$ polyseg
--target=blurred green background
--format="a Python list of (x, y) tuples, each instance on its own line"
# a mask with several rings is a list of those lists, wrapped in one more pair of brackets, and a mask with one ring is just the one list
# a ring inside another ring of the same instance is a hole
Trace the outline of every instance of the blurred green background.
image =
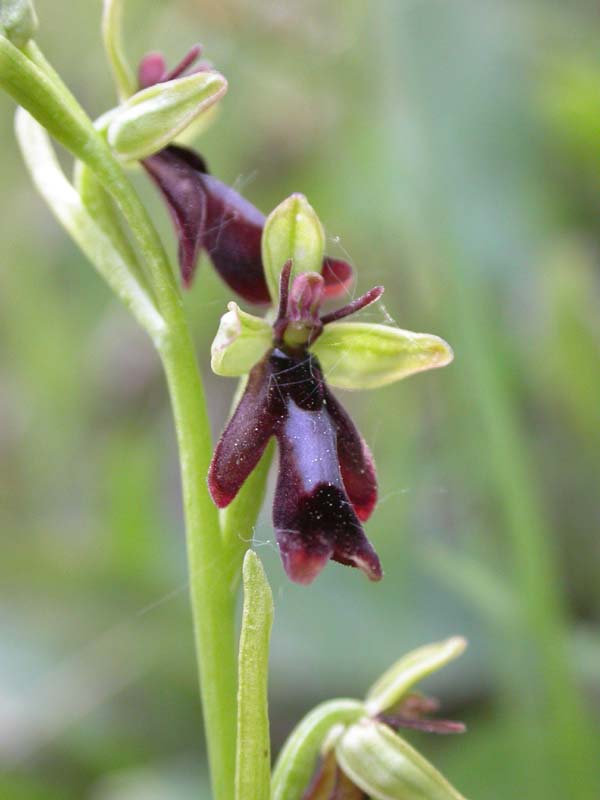
[[(600, 13), (590, 0), (569, 3), (469, 0), (179, 0), (155, 2), (132, 0), (128, 13), (128, 50), (136, 61), (146, 50), (163, 49), (171, 65), (197, 40), (231, 83), (218, 120), (199, 144), (214, 174), (235, 185), (266, 212), (294, 190), (306, 193), (327, 227), (330, 254), (348, 257), (359, 269), (358, 290), (385, 283), (385, 300), (362, 318), (440, 334), (455, 347), (455, 364), (376, 392), (342, 396), (376, 455), (382, 500), (367, 528), (387, 571), (381, 585), (370, 585), (359, 573), (332, 564), (310, 589), (290, 585), (282, 573), (266, 509), (253, 537), (268, 567), (276, 602), (271, 681), (272, 729), (276, 748), (305, 710), (331, 696), (358, 696), (395, 659), (411, 647), (461, 632), (471, 641), (466, 655), (423, 687), (442, 699), (444, 715), (466, 720), (470, 732), (462, 738), (409, 737), (471, 800), (596, 800), (600, 795), (600, 499)], [(12, 138), (12, 102), (0, 96), (0, 242), (0, 797), (12, 800), (184, 800), (208, 796), (188, 604), (175, 443), (163, 379), (151, 347), (56, 223), (32, 189)], [(115, 102), (99, 36), (100, 1), (36, 0), (41, 23), (38, 41), (90, 113), (95, 117)], [(208, 346), (230, 294), (205, 263), (187, 302), (218, 434), (234, 387), (208, 371)], [(176, 252), (169, 222), (152, 188), (139, 173), (133, 178), (158, 220), (170, 253)]]

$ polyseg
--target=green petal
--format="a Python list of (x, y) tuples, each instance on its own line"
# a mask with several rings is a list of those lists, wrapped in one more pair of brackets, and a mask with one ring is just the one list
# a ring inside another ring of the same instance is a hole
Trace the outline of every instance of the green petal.
[(262, 238), (262, 256), (266, 279), (273, 302), (277, 304), (279, 295), (279, 279), (282, 268), (288, 260), (292, 260), (292, 277), (303, 272), (321, 272), (325, 241), (324, 231), (316, 213), (302, 194), (293, 194), (274, 209), (265, 222)]
[(462, 654), (467, 646), (466, 640), (461, 637), (453, 637), (444, 641), (428, 645), (412, 651), (399, 660), (381, 676), (368, 692), (366, 699), (367, 710), (370, 716), (375, 716), (396, 705), (408, 692), (414, 685)]
[(303, 718), (288, 738), (279, 756), (273, 773), (272, 786), (272, 800), (299, 800), (308, 786), (316, 765), (317, 758), (327, 736), (334, 727), (355, 722), (365, 715), (364, 703), (349, 699), (337, 699), (320, 704)]
[(272, 346), (272, 327), (263, 319), (242, 311), (237, 304), (233, 301), (228, 304), (228, 312), (222, 316), (218, 331), (211, 347), (211, 367), (215, 374), (227, 377), (237, 377), (247, 374)]
[(108, 127), (108, 141), (117, 155), (128, 160), (141, 160), (165, 147), (194, 120), (218, 101), (228, 87), (224, 77), (217, 72), (207, 71), (156, 84), (136, 93), (115, 111)]
[(447, 365), (453, 360), (453, 353), (450, 347), (443, 339), (430, 334), (416, 333), (385, 325), (355, 322), (335, 322), (325, 326), (323, 332), (311, 348), (319, 360), (328, 382), (333, 386), (344, 389), (365, 389), (383, 386), (418, 372)]
[(273, 617), (273, 603), (272, 594), (260, 560), (254, 551), (250, 550), (246, 554), (243, 567), (244, 600), (239, 652), (238, 715), (237, 724), (237, 750), (235, 784), (235, 800), (270, 800), (270, 741), (268, 712), (267, 685), (270, 635)]
[(365, 720), (349, 727), (336, 746), (336, 756), (339, 764), (348, 777), (373, 800), (464, 800), (463, 796), (453, 788), (435, 768), (404, 740), (398, 736), (386, 725), (372, 720)]

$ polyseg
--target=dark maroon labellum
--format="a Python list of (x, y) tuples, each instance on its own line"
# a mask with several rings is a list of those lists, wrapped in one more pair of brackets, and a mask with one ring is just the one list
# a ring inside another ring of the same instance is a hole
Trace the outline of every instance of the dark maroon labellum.
[(379, 559), (364, 533), (360, 522), (367, 519), (375, 505), (377, 493), (374, 465), (369, 451), (349, 417), (326, 386), (317, 359), (304, 348), (297, 351), (275, 348), (251, 371), (245, 392), (217, 446), (211, 465), (208, 480), (212, 497), (219, 508), (228, 505), (258, 462), (271, 436), (276, 436), (279, 447), (279, 471), (273, 510), (273, 521), (285, 570), (291, 579), (300, 583), (310, 583), (330, 559), (362, 569), (371, 580), (379, 580), (382, 576)]

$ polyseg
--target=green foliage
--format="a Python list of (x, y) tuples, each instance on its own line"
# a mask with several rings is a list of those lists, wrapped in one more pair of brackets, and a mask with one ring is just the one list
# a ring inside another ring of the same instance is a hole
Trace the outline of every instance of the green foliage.
[(269, 643), (273, 617), (273, 597), (259, 558), (252, 550), (248, 550), (244, 559), (243, 572), (244, 600), (239, 651), (237, 748), (235, 794), (236, 800), (270, 800), (270, 775), (271, 771), (268, 703)]

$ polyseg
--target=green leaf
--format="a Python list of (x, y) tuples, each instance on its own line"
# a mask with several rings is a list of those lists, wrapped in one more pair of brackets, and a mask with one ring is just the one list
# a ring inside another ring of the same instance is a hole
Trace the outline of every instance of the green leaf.
[(26, 165), (30, 172), (34, 183), (56, 217), (93, 264), (112, 289), (130, 309), (140, 323), (158, 344), (165, 331), (165, 324), (152, 299), (136, 279), (130, 265), (86, 210), (79, 195), (63, 174), (44, 129), (23, 109), (18, 109), (15, 122), (16, 134)]
[(388, 726), (373, 720), (364, 720), (349, 727), (337, 742), (335, 750), (338, 763), (351, 781), (361, 788), (373, 800), (464, 800), (463, 796), (453, 788), (437, 770), (404, 740), (393, 732)]
[(112, 70), (117, 86), (120, 99), (124, 100), (136, 91), (137, 83), (132, 70), (126, 58), (122, 45), (122, 28), (123, 0), (104, 0), (102, 23), (102, 31), (103, 41), (108, 61)]
[(215, 374), (228, 377), (237, 377), (247, 374), (252, 368), (266, 353), (273, 345), (273, 335), (271, 326), (263, 319), (242, 311), (237, 304), (233, 301), (228, 304), (228, 312), (221, 317), (219, 328), (211, 347), (211, 367)]
[(262, 236), (262, 256), (266, 279), (273, 302), (277, 304), (279, 296), (279, 279), (282, 268), (288, 260), (292, 260), (292, 276), (305, 272), (314, 272), (321, 273), (325, 241), (324, 231), (316, 213), (302, 194), (293, 194), (285, 200), (267, 217)]
[(462, 654), (467, 646), (466, 640), (461, 637), (453, 637), (446, 640), (425, 646), (412, 651), (400, 659), (382, 675), (369, 691), (366, 698), (366, 705), (369, 716), (375, 716), (396, 705), (408, 692), (414, 685)]
[(6, 36), (16, 47), (21, 48), (31, 39), (35, 36), (38, 26), (37, 16), (31, 0), (1, 0), (0, 5), (0, 35)]
[(366, 714), (363, 702), (350, 699), (336, 699), (320, 704), (304, 717), (289, 736), (280, 753), (273, 773), (272, 786), (272, 800), (300, 800), (310, 781), (315, 768), (318, 755), (327, 736), (335, 726), (354, 723)]
[(453, 353), (450, 347), (443, 339), (430, 334), (416, 333), (385, 325), (355, 322), (335, 322), (327, 325), (311, 349), (318, 358), (328, 381), (331, 385), (344, 389), (368, 389), (386, 385), (418, 372), (447, 365), (453, 360)]
[(103, 187), (91, 169), (78, 159), (75, 164), (74, 179), (74, 185), (89, 215), (102, 230), (110, 240), (113, 247), (120, 252), (121, 257), (128, 265), (131, 272), (147, 292), (152, 296), (152, 291), (134, 248), (124, 230), (121, 217), (117, 207), (112, 198)]
[(273, 603), (272, 594), (260, 560), (254, 551), (248, 550), (244, 559), (243, 570), (244, 599), (239, 651), (237, 739), (237, 750), (235, 784), (235, 800), (270, 800), (270, 743), (267, 694), (268, 684), (269, 641), (273, 617)]
[(140, 160), (165, 147), (193, 121), (209, 109), (223, 96), (227, 89), (227, 81), (219, 72), (205, 71), (153, 85), (134, 94), (115, 111), (108, 126), (108, 142), (117, 155), (128, 160)]

